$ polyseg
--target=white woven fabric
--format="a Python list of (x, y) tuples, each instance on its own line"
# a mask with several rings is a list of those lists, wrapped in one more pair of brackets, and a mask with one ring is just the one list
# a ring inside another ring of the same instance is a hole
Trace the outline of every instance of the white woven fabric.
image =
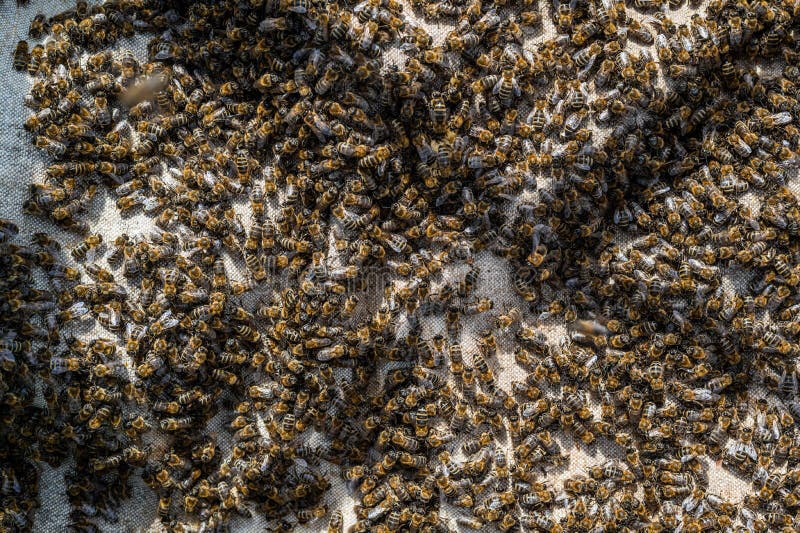
[[(36, 217), (23, 216), (21, 206), (27, 195), (27, 184), (41, 179), (45, 158), (31, 144), (29, 134), (22, 129), (22, 123), (29, 112), (21, 103), (31, 84), (31, 76), (11, 70), (11, 55), (17, 41), (26, 37), (29, 21), (39, 10), (49, 15), (71, 7), (67, 2), (49, 0), (41, 2), (32, 2), (26, 7), (19, 7), (13, 2), (4, 2), (0, 7), (0, 22), (2, 26), (0, 96), (0, 185), (3, 195), (0, 201), (0, 217), (15, 219), (19, 224), (23, 240), (34, 231), (47, 231), (68, 248), (77, 238)], [(68, 506), (64, 492), (63, 474), (70, 466), (68, 462), (56, 470), (43, 466), (41, 480), (41, 507), (35, 518), (35, 530), (43, 532), (64, 532), (68, 519)], [(134, 234), (147, 231), (151, 226), (145, 215), (121, 218), (114, 207), (112, 195), (102, 190), (94, 200), (88, 220), (107, 243), (121, 233)], [(153, 493), (134, 477), (133, 496), (119, 511), (120, 520), (118, 524), (103, 526), (104, 531), (121, 531), (160, 530), (156, 516), (157, 501)], [(512, 305), (524, 307), (511, 288), (510, 270), (506, 264), (486, 254), (480, 254), (477, 260), (482, 272), (476, 295), (491, 297), (497, 310)], [(585, 449), (574, 445), (571, 438), (557, 435), (565, 452), (570, 455), (569, 467), (554, 471), (543, 477), (559, 490), (561, 480), (592, 465), (602, 463), (606, 456), (614, 455), (616, 445), (600, 446), (596, 455), (589, 455)], [(710, 491), (737, 502), (749, 489), (749, 482), (731, 474), (720, 466), (709, 464)], [(350, 492), (342, 481), (336, 465), (325, 465), (333, 486), (325, 498), (330, 509), (341, 509), (345, 517), (345, 526), (354, 523), (353, 500)], [(513, 360), (510, 338), (500, 335), (498, 357), (501, 367), (496, 369), (503, 384), (523, 377)], [(473, 347), (472, 336), (485, 327), (484, 318), (475, 318), (466, 324), (463, 341), (465, 352)], [(262, 519), (256, 518), (248, 521), (237, 519), (231, 524), (233, 531), (260, 531), (269, 524)], [(444, 25), (428, 25), (421, 23), (408, 8), (409, 18), (426, 27), (437, 42), (441, 42), (450, 28)], [(545, 16), (543, 30), (530, 36), (531, 46), (554, 35), (551, 21)], [(685, 6), (669, 15), (677, 22), (687, 19), (696, 10)], [(443, 320), (433, 320), (426, 324), (426, 334), (436, 334), (444, 328)], [(564, 328), (554, 325), (549, 332), (551, 340), (556, 343), (564, 336)], [(144, 40), (124, 42), (120, 46), (144, 50)], [(324, 527), (324, 519), (304, 528), (310, 531), (318, 531)], [(638, 16), (632, 8), (628, 13)]]

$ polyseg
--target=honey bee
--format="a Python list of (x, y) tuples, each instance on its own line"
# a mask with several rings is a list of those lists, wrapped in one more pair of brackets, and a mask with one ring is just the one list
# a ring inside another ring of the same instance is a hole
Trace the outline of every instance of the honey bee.
[(507, 107), (511, 105), (512, 99), (520, 96), (521, 90), (512, 69), (504, 69), (501, 74), (500, 78), (492, 89), (492, 93), (497, 96), (501, 104)]
[(328, 511), (326, 505), (322, 505), (309, 509), (302, 509), (295, 513), (298, 520), (301, 524), (310, 522), (314, 520), (320, 519), (326, 515)]
[(26, 40), (20, 40), (17, 44), (13, 53), (13, 66), (15, 70), (22, 71), (26, 69), (30, 63), (31, 57), (28, 44)]
[[(30, 51), (29, 61), (27, 65), (27, 70), (29, 75), (35, 76), (39, 70), (43, 60), (45, 51), (42, 45), (36, 44)], [(15, 54), (16, 57), (16, 51)]]
[(29, 27), (28, 34), (31, 38), (36, 39), (41, 38), (44, 33), (49, 29), (50, 25), (45, 14), (39, 13), (32, 19)]
[(102, 244), (103, 240), (101, 234), (92, 234), (71, 250), (71, 254), (74, 259), (81, 262), (88, 260), (91, 260), (98, 247)]
[(496, 320), (497, 327), (501, 329), (507, 329), (520, 321), (521, 315), (518, 309), (514, 308), (510, 308), (506, 313), (498, 316)]
[(327, 529), (327, 533), (343, 533), (343, 519), (342, 512), (338, 510), (332, 512), (328, 524)]
[(430, 118), (434, 126), (434, 130), (440, 133), (443, 132), (448, 118), (448, 111), (443, 98), (437, 94), (432, 97), (429, 105), (430, 109)]

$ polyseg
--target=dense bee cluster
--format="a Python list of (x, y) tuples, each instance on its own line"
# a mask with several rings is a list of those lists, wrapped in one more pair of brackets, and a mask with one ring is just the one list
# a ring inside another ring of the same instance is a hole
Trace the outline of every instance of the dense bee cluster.
[(30, 338), (37, 326), (30, 321), (32, 316), (54, 305), (49, 295), (34, 290), (32, 280), (32, 260), (35, 250), (12, 243), (20, 229), (9, 220), (3, 218), (0, 222), (0, 248), (3, 252), (0, 305), (3, 313), (0, 353), (0, 393), (3, 399), (3, 425), (0, 435), (2, 450), (0, 454), (0, 472), (2, 487), (0, 510), (4, 519), (3, 527), (30, 527), (32, 511), (36, 505), (38, 488), (36, 468), (36, 450), (32, 448), (36, 428), (32, 420), (26, 419), (33, 401), (35, 368), (30, 368), (29, 359), (33, 359)]
[[(191, 2), (112, 0), (33, 19), (29, 34), (38, 44), (18, 43), (11, 64), (32, 77), (24, 128), (49, 158), (44, 180), (33, 184), (23, 209), (77, 235), (67, 260), (54, 238), (35, 233), (31, 248), (10, 243), (19, 230), (9, 221), (0, 222), (2, 338), (0, 365), (5, 427), (0, 428), (0, 525), (11, 530), (31, 530), (40, 460), (57, 466), (66, 460), (70, 528), (89, 532), (113, 523), (136, 475), (158, 495), (157, 518), (169, 530), (218, 530), (249, 516), (263, 518), (278, 532), (304, 525), (342, 532), (345, 519), (329, 489), (338, 471), (355, 500), (353, 532), (482, 530), (519, 531), (795, 531), (800, 525), (800, 446), (797, 360), (800, 355), (800, 204), (790, 186), (798, 165), (799, 4), (713, 0), (683, 24), (671, 19), (680, 1), (556, 0), (552, 6), (523, 2), (365, 0), (357, 4), (302, 0)], [(109, 191), (120, 214), (145, 213), (153, 229), (138, 235), (102, 233), (88, 222), (95, 196)], [(499, 305), (478, 286), (499, 276), (483, 266), (492, 257), (510, 266), (515, 305)], [(744, 500), (728, 499), (708, 487), (714, 461), (752, 485)], [(572, 441), (595, 457), (594, 465), (552, 481), (569, 464)], [(440, 45), (408, 14), (453, 24)], [(149, 35), (145, 61), (119, 46), (120, 37)], [(544, 333), (555, 323), (566, 323), (568, 336), (556, 344)]]
[[(113, 515), (114, 509), (108, 507), (124, 490), (129, 470), (144, 454), (121, 433), (121, 397), (131, 393), (125, 372), (113, 358), (115, 344), (111, 339), (97, 338), (87, 344), (61, 331), (89, 318), (87, 304), (72, 297), (88, 286), (80, 284), (80, 272), (67, 265), (59, 244), (44, 233), (33, 233), (31, 246), (12, 243), (19, 230), (10, 220), (2, 219), (2, 232), (2, 368), (0, 387), (3, 400), (2, 455), (2, 503), (0, 527), (10, 531), (31, 529), (34, 510), (39, 506), (39, 460), (56, 466), (68, 455), (78, 462), (73, 483), (68, 482), (68, 496), (73, 507), (70, 515), (77, 525), (87, 516)], [(95, 477), (85, 470), (89, 462), (105, 465)], [(46, 285), (40, 288), (42, 278)]]

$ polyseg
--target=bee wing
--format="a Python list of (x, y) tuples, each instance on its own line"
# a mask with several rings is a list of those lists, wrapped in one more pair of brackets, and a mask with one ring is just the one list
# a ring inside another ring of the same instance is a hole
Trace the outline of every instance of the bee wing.
[(98, 254), (99, 249), (103, 246), (101, 244), (100, 246), (96, 246), (87, 251), (85, 260), (90, 263), (94, 262)]
[(0, 350), (0, 362), (9, 361), (7, 362), (13, 363), (12, 364), (16, 362), (15, 356), (13, 354), (10, 349), (4, 348)]
[(154, 58), (159, 61), (167, 60), (172, 59), (175, 57), (171, 49), (162, 49), (155, 54)]
[(786, 125), (792, 122), (793, 118), (790, 112), (784, 111), (771, 115), (771, 118), (774, 122), (776, 126), (781, 126)]
[(149, 213), (159, 208), (161, 204), (158, 197), (146, 197), (141, 200), (142, 205), (145, 212)]
[(494, 95), (498, 94), (502, 86), (503, 81), (503, 77), (500, 77), (493, 87), (492, 92)]
[(77, 318), (85, 315), (90, 311), (86, 303), (82, 301), (79, 301), (70, 306), (68, 310), (71, 314)]
[(592, 69), (596, 61), (600, 54), (595, 54), (590, 57), (585, 67), (580, 70), (577, 75), (578, 79), (582, 81), (588, 78), (589, 73)]

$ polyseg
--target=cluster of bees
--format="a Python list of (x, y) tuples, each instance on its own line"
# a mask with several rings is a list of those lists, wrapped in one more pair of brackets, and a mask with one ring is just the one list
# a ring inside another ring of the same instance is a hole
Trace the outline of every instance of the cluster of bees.
[[(121, 412), (123, 398), (131, 399), (133, 390), (124, 368), (112, 358), (116, 344), (110, 339), (98, 338), (86, 343), (67, 333), (89, 317), (89, 310), (86, 303), (74, 297), (88, 286), (79, 284), (81, 272), (70, 266), (58, 243), (44, 233), (33, 233), (30, 245), (14, 243), (20, 229), (11, 221), (3, 218), (0, 222), (0, 247), (3, 253), (2, 270), (2, 339), (0, 347), (0, 389), (3, 401), (3, 426), (0, 432), (1, 523), (3, 530), (22, 531), (33, 529), (33, 513), (39, 505), (39, 462), (44, 461), (55, 467), (69, 456), (78, 462), (68, 481), (68, 497), (72, 505), (71, 518), (76, 525), (83, 523), (85, 516), (113, 516), (114, 508), (123, 497), (132, 466), (143, 460), (144, 454), (120, 429), (131, 422)], [(109, 461), (120, 467), (95, 477), (87, 461), (102, 463)], [(112, 452), (119, 456), (115, 461)]]
[(3, 218), (0, 222), (0, 249), (3, 253), (0, 281), (1, 292), (0, 301), (4, 318), (0, 327), (0, 392), (3, 398), (3, 426), (0, 430), (0, 457), (2, 488), (0, 503), (5, 521), (19, 528), (30, 528), (31, 524), (28, 513), (35, 508), (38, 489), (38, 479), (36, 458), (31, 448), (35, 440), (36, 427), (27, 416), (33, 402), (35, 369), (31, 368), (28, 361), (34, 357), (31, 348), (31, 336), (35, 334), (36, 325), (28, 321), (38, 310), (55, 306), (48, 295), (33, 288), (33, 270), (35, 250), (12, 243), (20, 230), (13, 222)]
[[(0, 529), (30, 530), (38, 499), (38, 462), (65, 463), (70, 529), (90, 532), (119, 521), (119, 503), (132, 497), (130, 479), (138, 476), (158, 496), (157, 517), (169, 531), (222, 530), (249, 516), (265, 518), (274, 532), (305, 526), (334, 532), (454, 531), (796, 531), (800, 524), (800, 445), (797, 361), (800, 351), (800, 203), (788, 185), (798, 166), (800, 8), (789, 2), (714, 0), (685, 23), (673, 22), (674, 1), (556, 0), (552, 6), (523, 2), (365, 0), (355, 5), (315, 0), (261, 0), (192, 3), (112, 0), (33, 19), (29, 37), (15, 48), (12, 67), (32, 77), (24, 127), (49, 160), (43, 181), (32, 184), (22, 209), (78, 236), (66, 255), (54, 238), (40, 232), (20, 246), (13, 221), (0, 220), (0, 393), (4, 408), (0, 439)], [(112, 194), (120, 214), (145, 213), (153, 230), (138, 235), (97, 233), (89, 218), (97, 192)], [(496, 274), (481, 267), (489, 257), (509, 264), (516, 305), (498, 306), (478, 289)], [(716, 493), (709, 486), (713, 461), (752, 487), (741, 501)], [(355, 501), (355, 522), (348, 525), (328, 489), (339, 471)], [(597, 463), (554, 484), (554, 474), (568, 467), (572, 441)], [(454, 23), (440, 45), (407, 14)], [(146, 61), (119, 47), (118, 39), (149, 33)], [(553, 344), (544, 329), (566, 322), (567, 338)], [(387, 64), (387, 49), (399, 49), (403, 60)], [(546, 24), (555, 27), (555, 38), (538, 37)], [(615, 450), (613, 458), (598, 457), (598, 448)], [(500, 379), (513, 364), (515, 381)]]

